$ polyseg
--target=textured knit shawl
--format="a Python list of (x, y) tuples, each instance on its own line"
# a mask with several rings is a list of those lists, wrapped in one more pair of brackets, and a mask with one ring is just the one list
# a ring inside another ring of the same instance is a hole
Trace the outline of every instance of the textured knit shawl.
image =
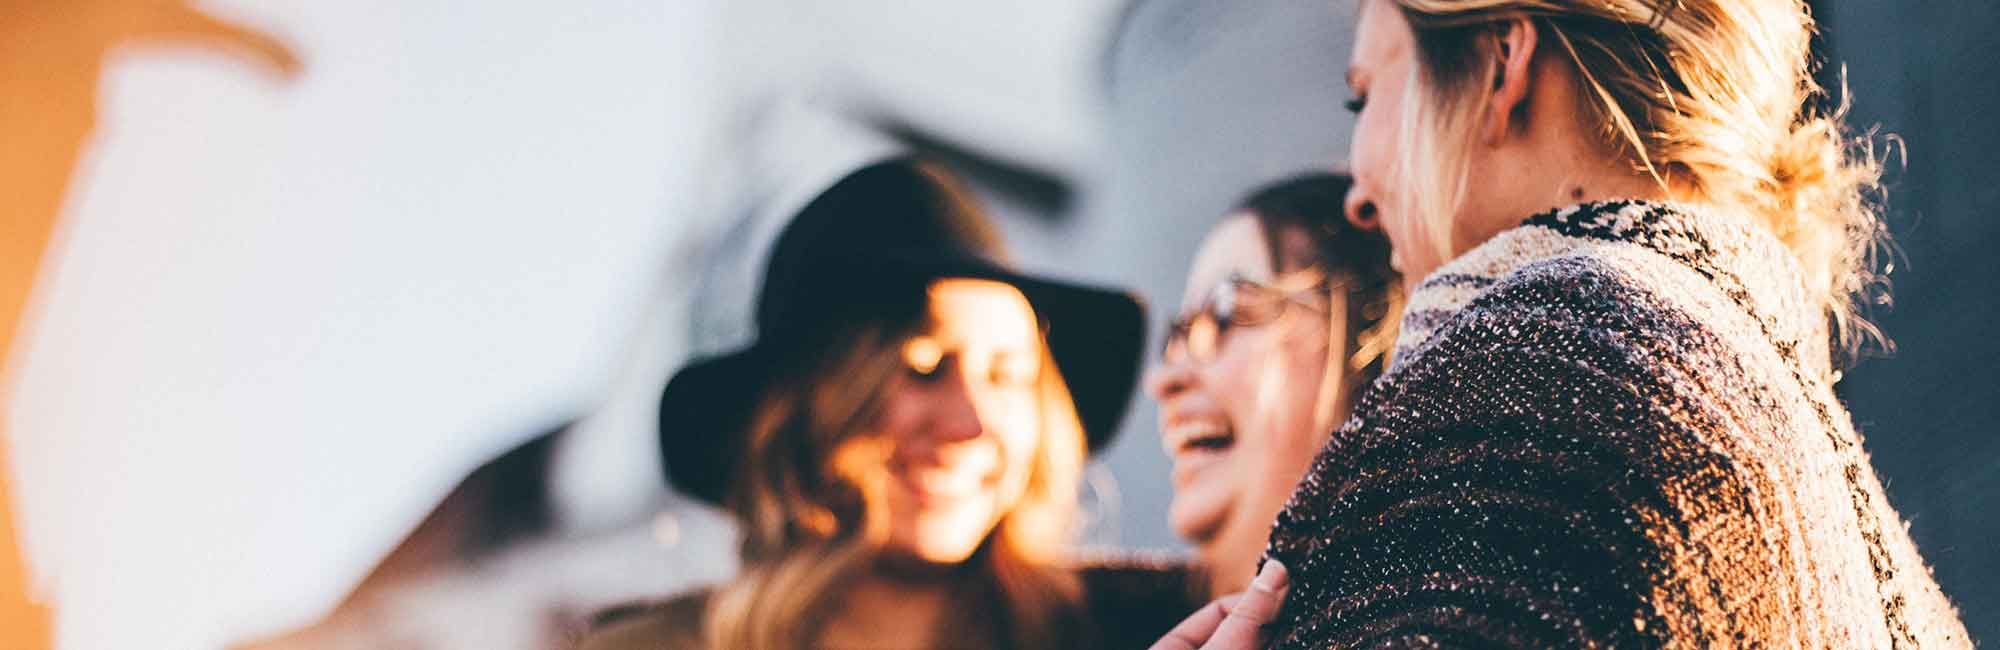
[(1806, 289), (1796, 259), (1766, 231), (1741, 220), (1659, 203), (1611, 202), (1576, 206), (1536, 216), (1452, 261), (1425, 279), (1412, 294), (1396, 359), (1319, 456), (1280, 516), (1268, 552), (1291, 567), (1294, 582), (1274, 634), (1278, 647), (1796, 647), (1875, 648), (1970, 647), (1970, 640), (1890, 504), (1845, 410), (1833, 394), (1825, 311)]

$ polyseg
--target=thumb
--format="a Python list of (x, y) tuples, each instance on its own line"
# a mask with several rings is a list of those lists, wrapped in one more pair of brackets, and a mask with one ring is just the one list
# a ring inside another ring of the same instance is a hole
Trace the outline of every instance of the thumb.
[(1281, 562), (1273, 559), (1266, 561), (1249, 588), (1245, 591), (1204, 647), (1229, 649), (1263, 647), (1262, 627), (1275, 619), (1289, 586), (1288, 570)]

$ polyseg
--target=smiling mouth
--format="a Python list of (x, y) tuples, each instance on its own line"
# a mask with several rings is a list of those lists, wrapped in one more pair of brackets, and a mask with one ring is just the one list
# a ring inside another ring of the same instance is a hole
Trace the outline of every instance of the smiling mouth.
[(1232, 428), (1223, 422), (1212, 420), (1201, 420), (1178, 424), (1169, 429), (1166, 436), (1167, 446), (1175, 457), (1197, 453), (1225, 451), (1233, 447), (1235, 436)]
[(1169, 508), (1170, 523), (1181, 536), (1192, 540), (1206, 540), (1221, 526), (1232, 506), (1237, 490), (1231, 485), (1236, 481), (1233, 448), (1236, 442), (1235, 432), (1226, 419), (1218, 417), (1183, 421), (1167, 428), (1162, 441), (1172, 460), (1171, 483), (1173, 490), (1173, 500)]
[(955, 501), (978, 495), (987, 487), (989, 478), (985, 473), (953, 468), (932, 467), (910, 468), (906, 467), (895, 473), (896, 478), (909, 492), (923, 501)]

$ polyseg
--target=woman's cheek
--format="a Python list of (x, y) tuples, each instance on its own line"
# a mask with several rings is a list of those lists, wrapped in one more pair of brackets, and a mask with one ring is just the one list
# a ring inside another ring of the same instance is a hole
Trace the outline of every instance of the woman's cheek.
[(1005, 471), (1011, 478), (1017, 476), (1024, 482), (1041, 443), (1041, 424), (1035, 408), (1029, 407), (1020, 410), (1016, 415), (1010, 416), (997, 437), (1002, 460), (1006, 463)]

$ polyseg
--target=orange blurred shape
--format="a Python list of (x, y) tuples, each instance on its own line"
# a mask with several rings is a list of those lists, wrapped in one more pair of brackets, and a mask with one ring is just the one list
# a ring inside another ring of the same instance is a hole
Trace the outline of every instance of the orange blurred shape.
[[(51, 647), (50, 612), (29, 599), (27, 591), (28, 580), (14, 529), (14, 517), (12, 511), (11, 480), (0, 480), (0, 519), (0, 548), (0, 647), (30, 650)], [(7, 462), (4, 444), (0, 444), (0, 466)]]
[[(99, 77), (109, 53), (129, 45), (175, 45), (214, 48), (237, 54), (282, 78), (296, 75), (301, 65), (289, 48), (271, 36), (214, 17), (187, 6), (185, 0), (0, 0), (0, 144), (0, 238), (0, 372), (7, 372), (38, 270), (53, 233), (82, 147), (94, 126)], [(0, 648), (32, 650), (51, 647), (51, 612), (31, 599), (13, 507), (14, 486), (7, 459), (6, 436), (0, 436)], [(0, 395), (0, 409), (4, 409), (9, 396)]]

